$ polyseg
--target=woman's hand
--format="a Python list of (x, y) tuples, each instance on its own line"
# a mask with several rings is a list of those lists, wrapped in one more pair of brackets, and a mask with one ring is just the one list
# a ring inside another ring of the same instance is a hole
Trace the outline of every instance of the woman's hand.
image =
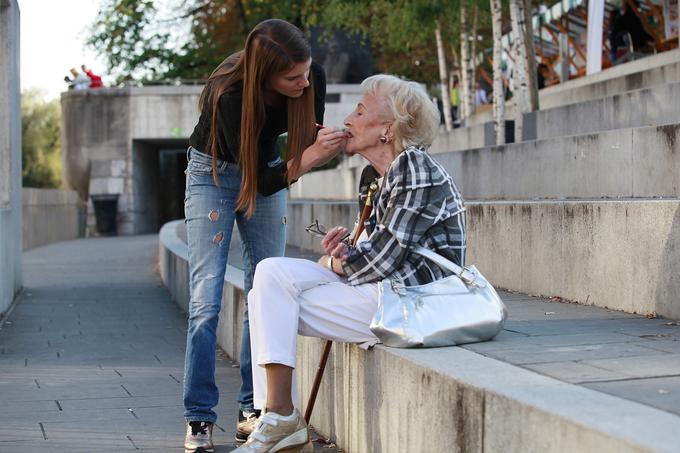
[(304, 150), (301, 158), (299, 167), (295, 173), (291, 173), (292, 161), (288, 161), (289, 181), (295, 181), (315, 167), (322, 166), (338, 154), (345, 146), (347, 139), (347, 134), (345, 131), (330, 127), (320, 129), (317, 133), (316, 141), (310, 146)]
[(333, 252), (337, 247), (338, 245), (342, 243), (343, 238), (347, 235), (348, 231), (345, 227), (340, 226), (336, 226), (328, 231), (324, 237), (321, 242), (323, 248), (326, 255), (334, 256)]
[(313, 167), (315, 167), (323, 165), (337, 155), (342, 149), (347, 139), (347, 135), (345, 131), (329, 127), (325, 127), (318, 131), (316, 140), (313, 146), (308, 149), (305, 154), (308, 152), (312, 155)]

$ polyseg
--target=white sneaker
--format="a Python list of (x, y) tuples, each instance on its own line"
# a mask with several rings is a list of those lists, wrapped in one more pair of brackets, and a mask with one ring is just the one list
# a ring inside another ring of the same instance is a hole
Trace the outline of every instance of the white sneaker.
[(304, 449), (309, 442), (310, 437), (307, 425), (303, 418), (296, 408), (291, 416), (282, 416), (273, 412), (264, 413), (258, 420), (257, 425), (245, 443), (234, 451), (240, 453), (296, 453)]
[(188, 422), (184, 445), (185, 453), (210, 453), (214, 452), (214, 447), (212, 439), (213, 423), (195, 421), (193, 422)]

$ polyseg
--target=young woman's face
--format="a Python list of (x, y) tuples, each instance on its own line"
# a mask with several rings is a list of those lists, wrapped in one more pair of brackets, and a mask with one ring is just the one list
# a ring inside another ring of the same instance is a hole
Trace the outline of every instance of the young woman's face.
[(369, 94), (364, 94), (352, 113), (346, 117), (344, 123), (347, 128), (348, 140), (344, 151), (349, 154), (355, 154), (380, 144), (379, 139), (381, 134), (385, 131), (387, 123), (382, 116), (382, 105), (377, 97)]
[(305, 62), (297, 63), (289, 70), (272, 76), (271, 84), (271, 88), (275, 91), (287, 97), (294, 98), (302, 96), (304, 89), (310, 85), (309, 78), (309, 74), (312, 60), (310, 59)]

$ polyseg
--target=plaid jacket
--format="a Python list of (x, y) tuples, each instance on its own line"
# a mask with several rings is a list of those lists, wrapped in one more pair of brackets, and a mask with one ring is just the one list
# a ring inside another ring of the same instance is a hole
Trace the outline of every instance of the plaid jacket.
[[(401, 280), (409, 286), (431, 282), (448, 274), (433, 263), (408, 251), (419, 245), (431, 249), (459, 265), (464, 266), (466, 248), (465, 211), (462, 198), (449, 173), (422, 148), (410, 147), (398, 155), (386, 172), (382, 186), (374, 196), (373, 211), (365, 223), (368, 239), (349, 249), (349, 257), (343, 266), (350, 285), (376, 282), (386, 278)], [(362, 188), (360, 199), (365, 199), (366, 186)]]

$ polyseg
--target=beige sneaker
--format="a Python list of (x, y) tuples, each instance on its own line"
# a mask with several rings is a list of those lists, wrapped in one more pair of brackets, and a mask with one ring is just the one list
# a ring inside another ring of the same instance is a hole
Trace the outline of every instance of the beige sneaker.
[(255, 428), (258, 422), (258, 418), (260, 414), (256, 412), (244, 413), (239, 410), (239, 420), (237, 426), (235, 438), (236, 442), (241, 443), (246, 442), (249, 436)]
[(213, 423), (193, 421), (187, 423), (187, 430), (184, 445), (185, 453), (209, 453), (214, 452), (214, 447), (212, 439)]
[(246, 442), (234, 451), (240, 453), (297, 453), (306, 447), (309, 442), (309, 433), (307, 425), (303, 418), (296, 408), (292, 415), (285, 417), (273, 412), (269, 412), (265, 413), (258, 419), (258, 423)]

